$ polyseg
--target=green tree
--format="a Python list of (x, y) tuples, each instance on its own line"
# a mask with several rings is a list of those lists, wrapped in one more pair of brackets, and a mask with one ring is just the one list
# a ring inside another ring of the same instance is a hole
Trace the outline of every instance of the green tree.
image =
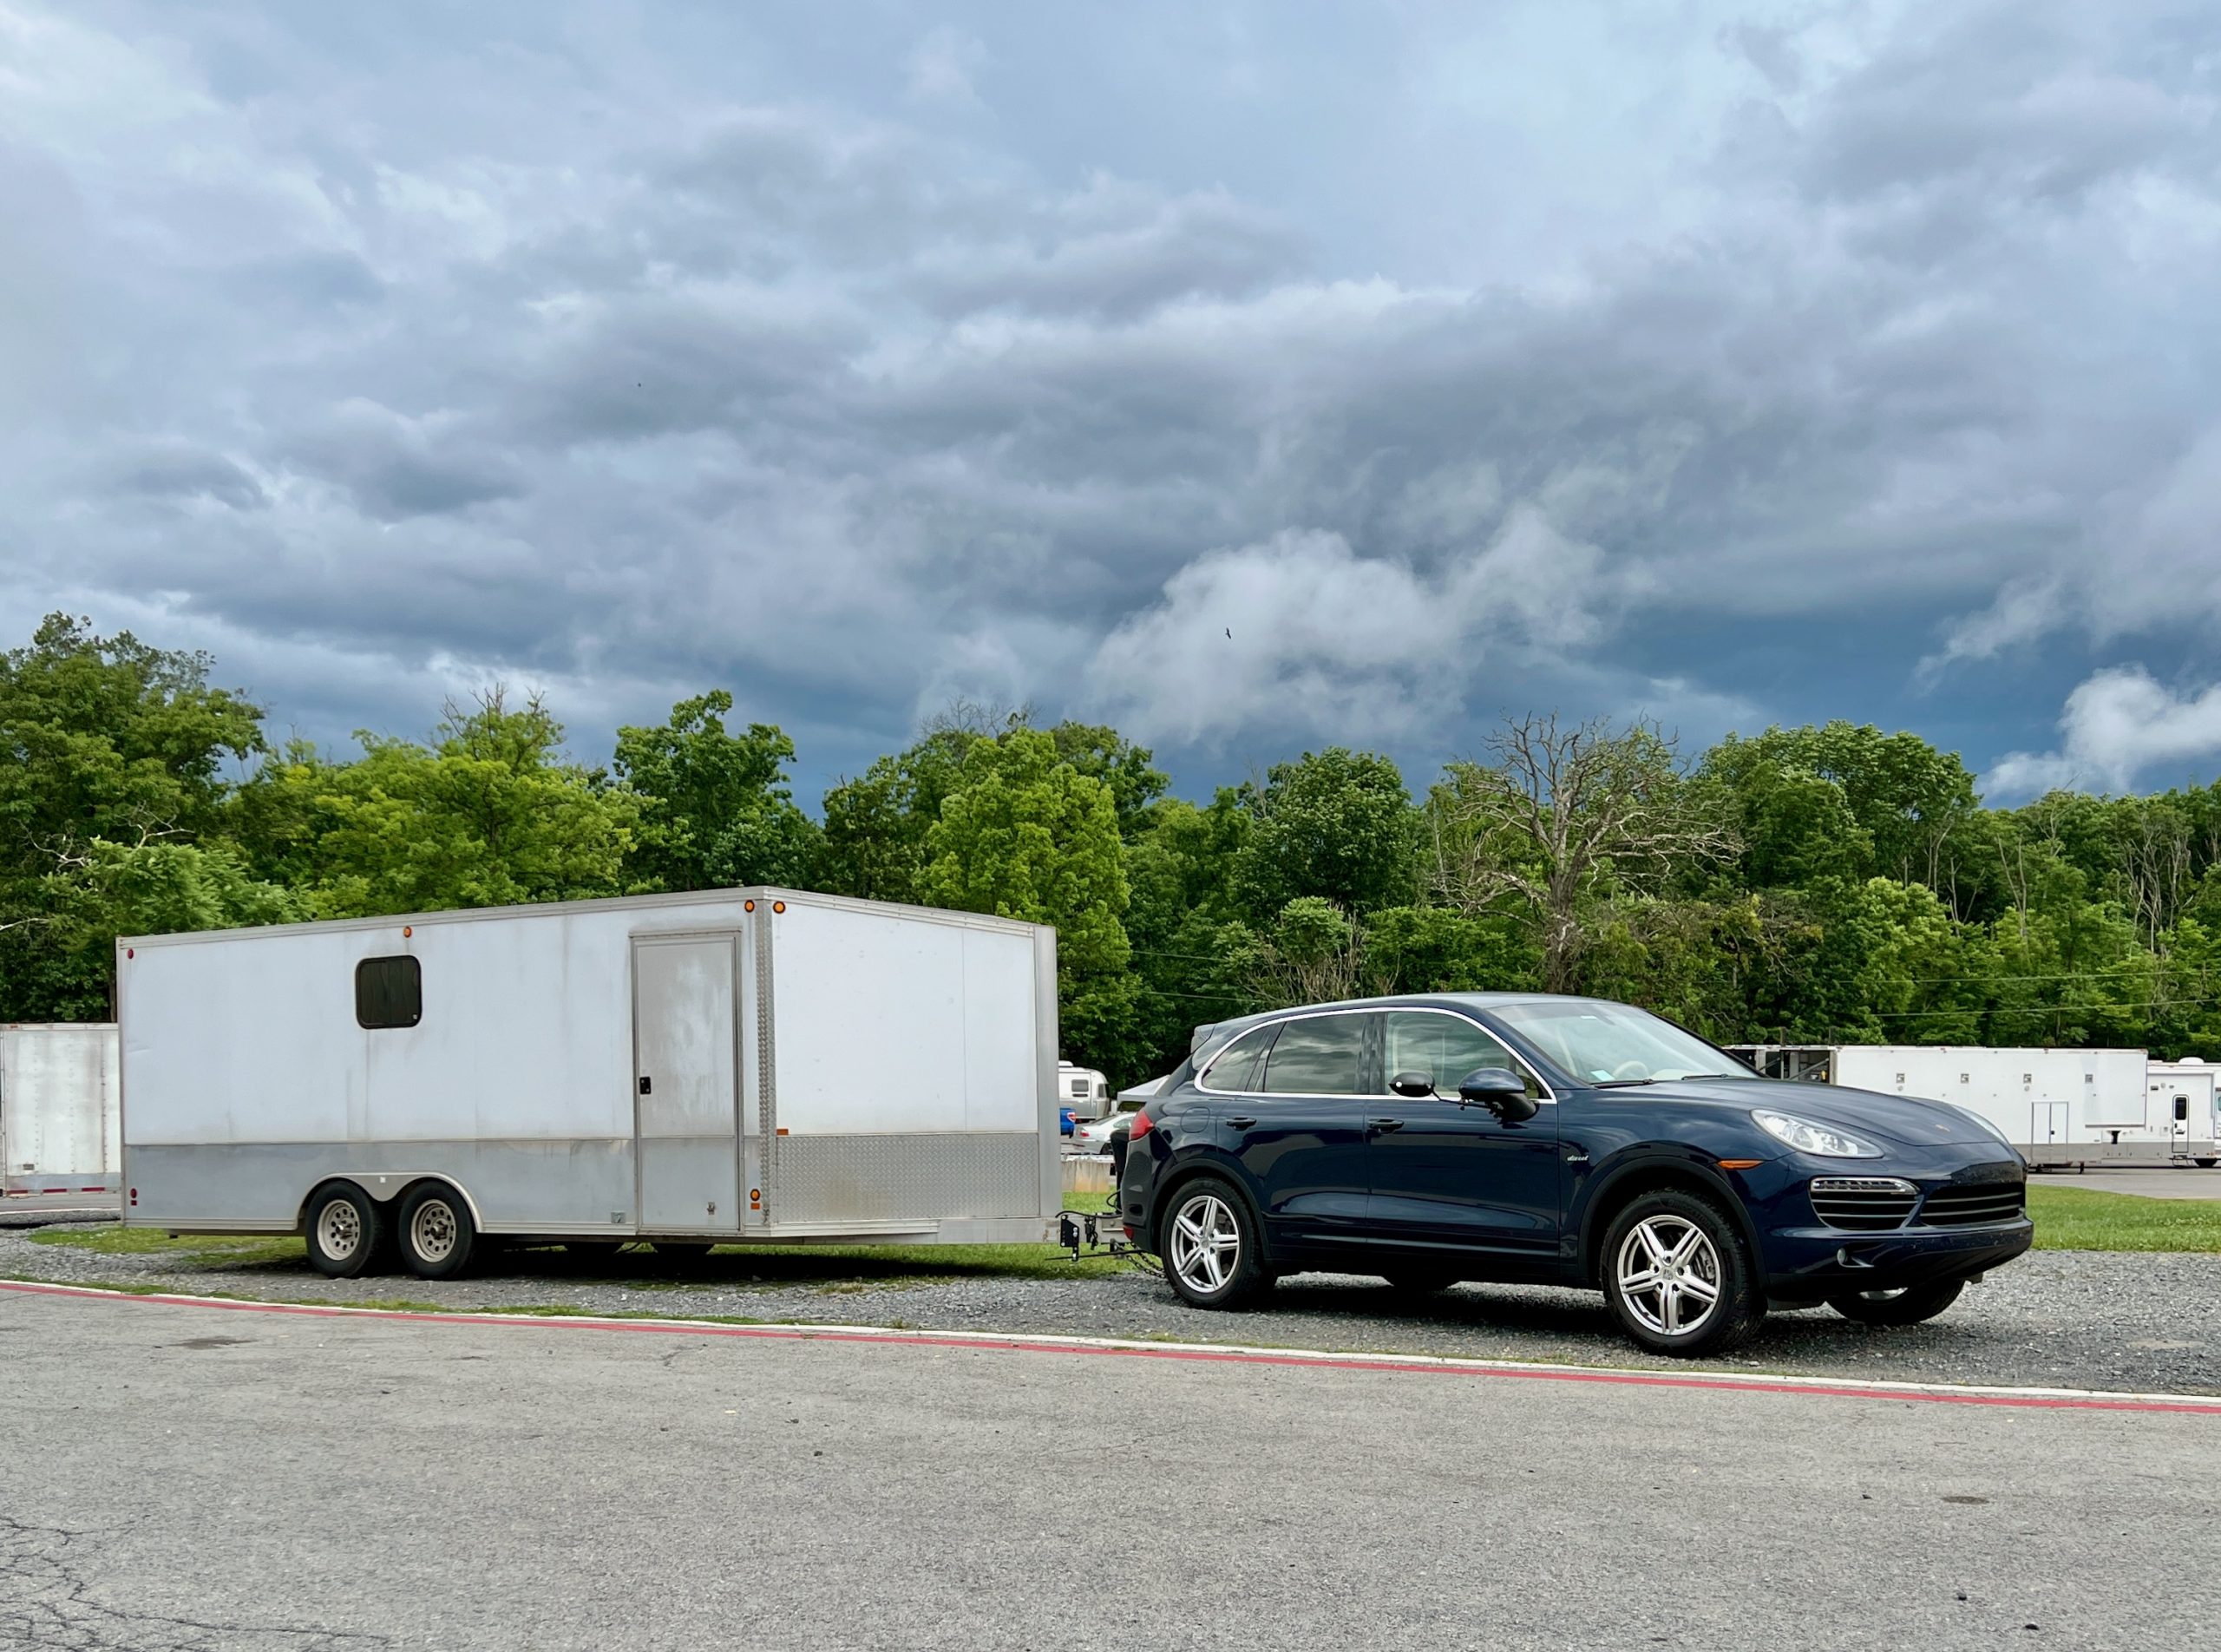
[(497, 690), (468, 710), (451, 705), (429, 745), (363, 732), (360, 759), (334, 763), (297, 745), (257, 778), (254, 811), (274, 836), (267, 849), (288, 885), (305, 893), (318, 916), (337, 917), (523, 903), (621, 894), (639, 804), (632, 796), (563, 757), (563, 728), (536, 697), (514, 710)]
[(1541, 984), (1549, 992), (1575, 991), (1582, 953), (1616, 899), (1656, 893), (1692, 864), (1717, 862), (1735, 852), (1734, 830), (1714, 814), (1704, 789), (1685, 784), (1673, 744), (1656, 730), (1641, 724), (1616, 734), (1601, 721), (1567, 726), (1552, 716), (1511, 719), (1493, 742), (1494, 764), (1454, 764), (1435, 790), (1428, 812), (1436, 849), (1438, 887), (1468, 914), (1510, 911), (1528, 921), (1542, 960)]
[(1253, 924), (1270, 925), (1292, 899), (1316, 895), (1355, 914), (1409, 901), (1418, 891), (1416, 820), (1404, 781), (1395, 764), (1386, 757), (1335, 747), (1271, 767), (1263, 787), (1246, 789), (1242, 796), (1252, 823), (1232, 868), (1234, 902)]
[(238, 692), (211, 687), (206, 655), (154, 649), (126, 633), (102, 638), (84, 620), (53, 613), (38, 626), (29, 646), (0, 655), (0, 1019), (49, 1019), (106, 1012), (113, 961), (102, 934), (158, 928), (153, 909), (123, 906), (102, 885), (116, 855), (176, 865), (193, 859), (182, 852), (226, 829), (232, 789), (225, 770), (262, 751), (261, 710)]
[(620, 726), (613, 765), (617, 777), (639, 802), (639, 818), (628, 857), (627, 875), (636, 884), (672, 890), (692, 890), (766, 883), (809, 887), (817, 874), (820, 849), (818, 829), (792, 802), (785, 767), (796, 756), (793, 742), (776, 726), (753, 723), (740, 735), (728, 731), (724, 718), (735, 703), (728, 692), (718, 690), (674, 705), (669, 722), (658, 727)]
[(927, 839), (947, 795), (958, 785), (967, 752), (986, 736), (965, 728), (946, 727), (929, 731), (903, 751), (876, 759), (861, 777), (840, 782), (826, 793), (818, 888), (862, 899), (913, 903), (923, 900), (919, 880), (928, 858)]
[(1047, 732), (1016, 727), (997, 738), (973, 741), (927, 835), (918, 888), (928, 904), (1053, 925), (1058, 932), (1060, 1026), (1065, 1052), (1074, 1059), (1124, 1075), (1122, 1043), (1130, 1026), (1134, 994), (1127, 970), (1131, 948), (1121, 919), (1130, 899), (1111, 789), (1059, 758), (1054, 739)]

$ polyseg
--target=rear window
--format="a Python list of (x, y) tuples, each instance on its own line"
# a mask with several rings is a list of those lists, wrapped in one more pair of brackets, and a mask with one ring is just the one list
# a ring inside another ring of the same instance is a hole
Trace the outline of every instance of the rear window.
[(364, 959), (357, 964), (355, 975), (356, 1013), (359, 1026), (371, 1030), (414, 1027), (422, 1018), (421, 967), (417, 957), (404, 954)]
[(1261, 1091), (1268, 1094), (1342, 1096), (1359, 1093), (1359, 1070), (1366, 1015), (1354, 1013), (1309, 1017), (1284, 1024), (1268, 1054)]

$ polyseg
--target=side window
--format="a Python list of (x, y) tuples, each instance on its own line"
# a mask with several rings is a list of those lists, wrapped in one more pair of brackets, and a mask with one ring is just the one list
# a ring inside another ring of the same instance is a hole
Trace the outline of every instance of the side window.
[(1232, 1042), (1209, 1065), (1202, 1077), (1202, 1086), (1209, 1090), (1232, 1092), (1255, 1092), (1261, 1059), (1281, 1028), (1274, 1025), (1250, 1030)]
[(1353, 1013), (1309, 1017), (1285, 1023), (1268, 1055), (1261, 1090), (1268, 1094), (1353, 1095), (1359, 1093), (1359, 1072), (1367, 1015)]
[(416, 956), (405, 954), (364, 959), (357, 964), (355, 974), (356, 1015), (359, 1026), (368, 1030), (415, 1027), (422, 1019), (421, 965)]
[[(1429, 1075), (1438, 1092), (1453, 1097), (1458, 1082), (1469, 1073), (1484, 1066), (1520, 1069), (1505, 1046), (1480, 1026), (1456, 1014), (1393, 1011), (1386, 1016), (1384, 1075), (1391, 1078), (1402, 1072), (1419, 1072)], [(1529, 1093), (1536, 1093), (1532, 1077), (1529, 1077)]]

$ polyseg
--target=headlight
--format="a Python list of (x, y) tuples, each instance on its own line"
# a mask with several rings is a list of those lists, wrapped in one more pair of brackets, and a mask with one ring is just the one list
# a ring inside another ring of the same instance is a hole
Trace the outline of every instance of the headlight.
[(1795, 1150), (1818, 1157), (1857, 1158), (1880, 1157), (1883, 1150), (1862, 1139), (1807, 1120), (1766, 1110), (1754, 1110), (1751, 1116), (1763, 1131)]

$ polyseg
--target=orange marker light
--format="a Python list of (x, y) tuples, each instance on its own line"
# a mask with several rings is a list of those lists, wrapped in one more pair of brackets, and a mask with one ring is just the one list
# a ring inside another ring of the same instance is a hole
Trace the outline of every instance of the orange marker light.
[(783, 914), (786, 908), (783, 901), (774, 901), (773, 905), (773, 911), (776, 914)]
[(1754, 1158), (1732, 1158), (1715, 1161), (1720, 1169), (1731, 1170), (1739, 1170), (1755, 1168), (1764, 1161)]
[(750, 899), (744, 901), (744, 911), (752, 913), (756, 908), (755, 900)]
[(413, 934), (413, 926), (404, 926), (403, 932), (404, 939), (411, 937)]

